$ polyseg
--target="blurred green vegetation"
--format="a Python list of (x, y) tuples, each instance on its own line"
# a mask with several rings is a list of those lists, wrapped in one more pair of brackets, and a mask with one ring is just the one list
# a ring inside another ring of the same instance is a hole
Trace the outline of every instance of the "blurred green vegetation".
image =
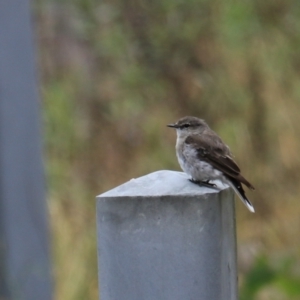
[(179, 169), (174, 149), (175, 135), (164, 126), (185, 115), (194, 115), (205, 119), (223, 138), (231, 148), (245, 175), (256, 188), (255, 193), (247, 192), (257, 211), (256, 215), (249, 214), (241, 203), (237, 201), (238, 242), (240, 291), (242, 300), (287, 299), (299, 299), (300, 276), (299, 271), (300, 255), (299, 230), (300, 226), (299, 183), (300, 151), (299, 130), (300, 92), (300, 2), (292, 0), (238, 1), (196, 0), (128, 1), (112, 0), (108, 1), (82, 0), (71, 1), (35, 0), (33, 4), (39, 54), (39, 70), (44, 111), (45, 135), (45, 150), (48, 184), (48, 196), (52, 230), (56, 300), (97, 299), (97, 274), (95, 216), (95, 196), (130, 179), (161, 169)]
[(294, 259), (283, 259), (278, 263), (272, 266), (266, 256), (259, 256), (251, 268), (245, 276), (244, 283), (240, 291), (240, 300), (269, 299), (291, 300), (300, 298), (300, 278), (299, 274), (295, 275), (295, 263)]

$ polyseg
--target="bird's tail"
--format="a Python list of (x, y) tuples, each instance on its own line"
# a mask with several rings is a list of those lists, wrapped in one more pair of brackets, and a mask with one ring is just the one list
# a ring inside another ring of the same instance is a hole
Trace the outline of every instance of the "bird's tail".
[(241, 183), (238, 180), (231, 178), (228, 181), (228, 182), (245, 205), (249, 210), (249, 211), (253, 213), (255, 212), (254, 208), (252, 204), (247, 197), (246, 198), (245, 192), (243, 188)]

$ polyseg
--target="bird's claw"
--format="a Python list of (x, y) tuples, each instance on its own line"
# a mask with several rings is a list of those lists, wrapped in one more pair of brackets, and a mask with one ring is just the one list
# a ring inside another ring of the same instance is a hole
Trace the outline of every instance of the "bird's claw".
[(217, 185), (209, 182), (209, 180), (205, 181), (198, 181), (193, 179), (189, 179), (189, 181), (200, 186), (205, 186), (211, 188), (217, 188)]

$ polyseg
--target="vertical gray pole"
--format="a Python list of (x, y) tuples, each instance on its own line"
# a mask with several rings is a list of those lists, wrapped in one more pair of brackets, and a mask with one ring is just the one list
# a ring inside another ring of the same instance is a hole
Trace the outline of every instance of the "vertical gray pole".
[(100, 300), (119, 300), (123, 299), (138, 300), (151, 300), (155, 299), (172, 300), (237, 300), (236, 240), (235, 231), (234, 199), (232, 191), (218, 182), (219, 189), (202, 188), (189, 182), (187, 177), (184, 173), (171, 171), (159, 171), (137, 179), (132, 180), (108, 192), (101, 195), (97, 198), (98, 252)]
[(49, 250), (44, 183), (44, 178), (42, 162), (42, 151), (40, 135), (41, 131), (39, 117), (39, 107), (38, 102), (35, 69), (35, 62), (33, 50), (33, 40), (31, 28), (30, 4), (28, 0), (2, 0), (0, 4), (0, 262), (0, 299), (7, 299), (46, 300), (51, 298), (51, 282), (49, 258)]

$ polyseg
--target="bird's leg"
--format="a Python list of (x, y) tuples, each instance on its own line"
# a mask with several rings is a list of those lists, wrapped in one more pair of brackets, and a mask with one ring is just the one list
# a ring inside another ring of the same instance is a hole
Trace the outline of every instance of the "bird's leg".
[(189, 179), (189, 181), (200, 186), (205, 186), (211, 188), (217, 188), (217, 185), (209, 182), (209, 180), (203, 181), (199, 181), (195, 180), (192, 178), (193, 179)]

